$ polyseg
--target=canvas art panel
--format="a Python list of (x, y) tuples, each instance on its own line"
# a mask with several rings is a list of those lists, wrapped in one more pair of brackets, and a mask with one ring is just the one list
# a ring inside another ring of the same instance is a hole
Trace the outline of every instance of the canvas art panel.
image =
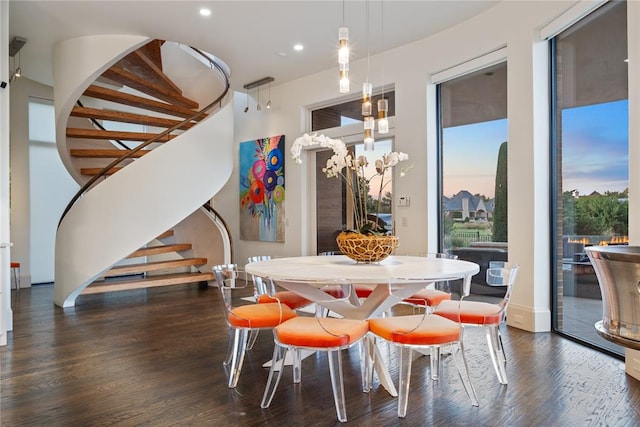
[(240, 218), (240, 240), (276, 242), (284, 242), (284, 210), (285, 188), (285, 160), (284, 156), (285, 142), (285, 135), (279, 135), (239, 143), (239, 171), (240, 177), (239, 196)]

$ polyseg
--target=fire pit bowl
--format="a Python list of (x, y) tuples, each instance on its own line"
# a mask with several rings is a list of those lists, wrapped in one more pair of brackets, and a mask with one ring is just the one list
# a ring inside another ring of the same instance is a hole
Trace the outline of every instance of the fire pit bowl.
[(631, 349), (640, 350), (640, 247), (634, 246), (592, 246), (584, 248), (595, 271), (601, 292), (603, 305), (603, 319), (595, 324), (596, 332), (607, 340)]

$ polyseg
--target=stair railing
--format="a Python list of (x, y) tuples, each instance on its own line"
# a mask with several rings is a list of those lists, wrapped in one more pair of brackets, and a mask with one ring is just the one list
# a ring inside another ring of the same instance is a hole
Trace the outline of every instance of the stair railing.
[(230, 228), (227, 223), (212, 206), (209, 199), (202, 207), (206, 210), (213, 216), (215, 220), (220, 222), (224, 228), (226, 233), (229, 240), (230, 250), (230, 257), (232, 263), (234, 259), (234, 252), (232, 236)]
[(169, 128), (119, 157), (106, 166), (97, 174), (87, 181), (73, 197), (64, 210), (59, 221), (58, 226), (59, 227), (67, 213), (77, 201), (97, 180), (106, 176), (108, 172), (114, 167), (148, 146), (166, 136), (190, 122), (199, 118), (219, 103), (219, 108), (222, 108), (222, 102), (228, 93), (230, 88), (230, 84), (229, 77), (226, 71), (220, 64), (213, 60), (207, 55), (198, 49), (190, 47), (195, 53), (203, 57), (209, 64), (212, 70), (215, 69), (223, 76), (225, 87), (222, 94), (209, 104), (191, 116), (185, 119), (181, 122)]

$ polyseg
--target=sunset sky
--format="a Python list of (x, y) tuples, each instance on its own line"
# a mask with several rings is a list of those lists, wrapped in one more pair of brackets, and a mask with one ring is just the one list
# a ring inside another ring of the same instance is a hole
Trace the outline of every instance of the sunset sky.
[[(624, 100), (614, 102), (574, 108), (564, 110), (562, 115), (563, 143), (563, 190), (577, 190), (583, 195), (596, 191), (603, 193), (607, 191), (622, 191), (628, 187), (628, 102)], [(450, 197), (461, 190), (494, 198), (494, 181), (499, 147), (502, 142), (507, 140), (507, 119), (493, 121), (454, 127), (444, 129), (444, 168), (443, 191), (444, 195)]]
[(490, 198), (494, 197), (495, 177), (498, 151), (501, 143), (507, 140), (507, 119), (492, 121), (453, 127), (444, 129), (443, 134), (443, 166), (444, 170), (443, 185), (443, 194), (449, 198), (461, 190), (466, 190), (474, 194), (481, 194)]

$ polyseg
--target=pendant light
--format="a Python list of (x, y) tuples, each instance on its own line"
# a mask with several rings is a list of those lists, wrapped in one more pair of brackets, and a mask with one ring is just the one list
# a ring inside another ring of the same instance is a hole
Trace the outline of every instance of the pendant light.
[[(388, 100), (384, 96), (384, 59), (381, 61), (382, 65), (382, 92), (381, 99), (379, 99), (377, 103), (378, 115), (378, 132), (381, 134), (385, 134), (389, 133), (388, 112)], [(381, 49), (384, 50), (384, 9), (383, 0), (381, 0)]]
[(363, 91), (362, 114), (364, 117), (364, 147), (365, 151), (373, 151), (375, 142), (374, 135), (375, 121), (372, 115), (372, 104), (371, 100), (372, 94), (372, 85), (369, 81), (370, 58), (369, 39), (369, 0), (366, 0), (366, 32), (367, 54), (367, 69), (366, 80), (363, 84)]
[(342, 27), (339, 28), (338, 43), (339, 48), (338, 52), (339, 74), (339, 93), (347, 93), (350, 91), (349, 72), (349, 48), (348, 44), (349, 38), (349, 30), (345, 25), (345, 0), (342, 1)]
[(270, 81), (268, 84), (268, 100), (266, 104), (266, 107), (267, 109), (271, 109), (271, 104), (270, 87)]
[(257, 104), (256, 109), (257, 111), (261, 111), (262, 109), (260, 102), (260, 86), (258, 86), (257, 89)]

